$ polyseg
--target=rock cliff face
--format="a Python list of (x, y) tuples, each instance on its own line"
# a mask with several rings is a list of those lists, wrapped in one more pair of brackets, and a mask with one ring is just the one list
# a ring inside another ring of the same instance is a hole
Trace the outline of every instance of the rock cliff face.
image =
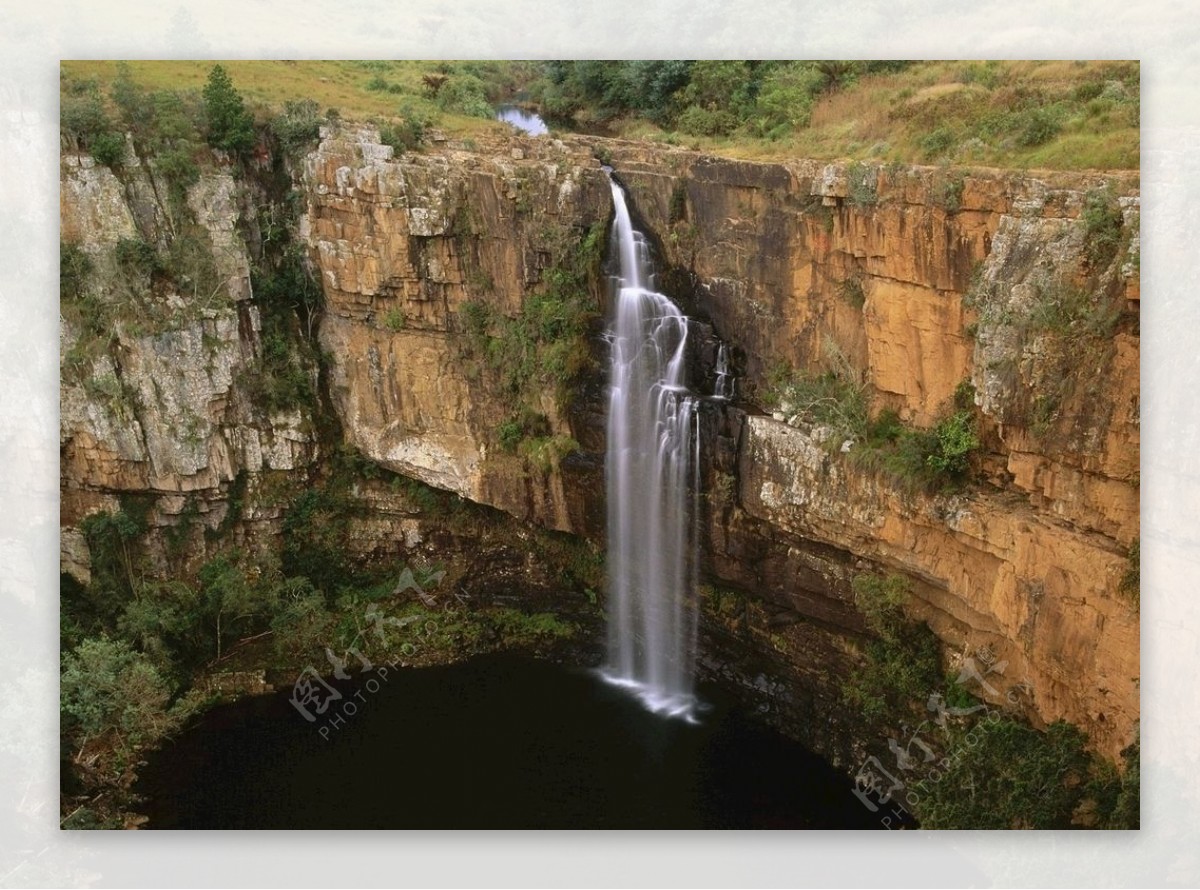
[[(325, 294), (320, 330), (329, 398), (348, 443), (387, 468), (544, 527), (602, 538), (603, 366), (582, 368), (571, 399), (549, 387), (532, 398), (550, 436), (573, 439), (577, 452), (539, 465), (498, 448), (496, 430), (515, 410), (471, 346), (471, 306), (512, 318), (544, 287), (561, 254), (611, 213), (601, 155), (628, 188), (641, 226), (657, 241), (665, 284), (708, 333), (697, 371), (710, 374), (716, 338), (732, 347), (739, 397), (705, 408), (705, 574), (745, 595), (744, 613), (706, 622), (706, 669), (753, 695), (787, 727), (840, 760), (862, 748), (840, 706), (839, 683), (856, 661), (867, 631), (849, 589), (855, 573), (899, 572), (912, 582), (914, 616), (928, 621), (954, 659), (986, 647), (1007, 664), (995, 696), (1014, 694), (1034, 722), (1064, 718), (1082, 726), (1110, 757), (1133, 739), (1138, 715), (1138, 617), (1119, 587), (1138, 528), (1137, 191), (1133, 180), (1118, 177), (731, 161), (673, 149), (582, 138), (503, 141), (479, 149), (444, 145), (398, 158), (369, 127), (330, 131), (296, 174), (303, 199), (299, 230)], [(207, 310), (175, 295), (188, 311), (160, 332), (118, 328), (116, 349), (87, 359), (80, 374), (63, 376), (63, 567), (87, 573), (77, 522), (125, 493), (152, 493), (162, 526), (196, 493), (212, 527), (218, 525), (240, 471), (247, 479), (240, 522), (274, 535), (280, 510), (267, 492), (273, 470), (306, 477), (323, 459), (309, 415), (266, 412), (246, 397), (239, 374), (261, 351), (259, 309), (248, 285), (249, 257), (234, 220), (247, 214), (245, 187), (214, 171), (189, 191), (188, 201), (214, 248), (230, 299)], [(893, 408), (907, 423), (930, 426), (966, 380), (973, 385), (984, 447), (975, 482), (956, 494), (912, 492), (850, 460), (817, 429), (761, 413), (766, 375), (780, 361), (805, 372), (847, 367), (863, 380), (875, 409)], [(155, 211), (152, 170), (119, 180), (86, 159), (66, 158), (63, 167), (63, 232), (99, 262)], [(1090, 248), (1087, 200), (1102, 187), (1120, 199), (1121, 242), (1102, 256)], [(363, 550), (411, 545), (423, 532), (397, 507), (363, 522)], [(1094, 334), (1055, 287), (1102, 295), (1120, 311)], [(64, 355), (80, 342), (80, 332), (64, 321)], [(596, 279), (588, 297), (603, 311), (604, 282)], [(598, 325), (591, 342), (595, 358), (605, 355)]]
[[(987, 647), (1007, 664), (1004, 687), (1016, 687), (1034, 721), (1064, 718), (1084, 727), (1110, 756), (1131, 741), (1138, 713), (1138, 623), (1136, 607), (1118, 591), (1138, 529), (1138, 193), (1129, 178), (1057, 174), (1046, 177), (988, 171), (877, 168), (816, 163), (754, 164), (618, 144), (609, 148), (613, 167), (633, 192), (648, 230), (658, 233), (664, 258), (694, 287), (694, 307), (738, 352), (749, 389), (778, 361), (812, 371), (829, 370), (831, 356), (862, 374), (876, 407), (890, 407), (916, 425), (933, 422), (964, 380), (973, 384), (985, 431), (984, 483), (955, 496), (913, 495), (833, 454), (815, 433), (766, 416), (749, 416), (735, 433), (738, 507), (712, 524), (714, 572), (812, 619), (852, 628), (846, 570), (851, 565), (900, 572), (913, 580), (917, 611), (952, 649), (963, 655)], [(1034, 322), (1060, 287), (1084, 289), (1120, 314), (1098, 338), (1064, 357), (1053, 330)], [(1105, 257), (1089, 256), (1086, 202), (1100, 188), (1117, 195), (1126, 238)], [(760, 571), (747, 571), (743, 541), (746, 515), (785, 535), (768, 547)], [(800, 553), (816, 541), (842, 553), (816, 570)]]
[[(454, 150), (396, 160), (372, 130), (348, 128), (329, 135), (306, 161), (305, 179), (309, 207), (303, 225), (324, 285), (328, 307), (321, 331), (322, 345), (335, 357), (330, 388), (349, 438), (363, 453), (398, 472), (555, 529), (578, 529), (578, 518), (571, 518), (560, 472), (528, 473), (497, 448), (493, 431), (514, 409), (507, 398), (497, 397), (486, 374), (465, 354), (463, 307), (470, 300), (485, 302), (498, 315), (515, 316), (567, 241), (608, 218), (611, 200), (601, 169), (588, 151), (552, 139), (490, 155)], [(553, 433), (566, 434), (570, 425), (559, 400), (548, 392), (535, 399)]]
[(94, 512), (118, 509), (121, 497), (148, 496), (153, 500), (153, 524), (172, 527), (185, 510), (196, 514), (205, 528), (218, 528), (230, 509), (230, 487), (241, 474), (252, 488), (273, 471), (305, 477), (318, 453), (309, 412), (301, 410), (267, 411), (250, 399), (243, 379), (256, 373), (262, 350), (260, 309), (251, 302), (248, 245), (238, 225), (252, 194), (227, 171), (211, 170), (187, 191), (186, 200), (206, 241), (218, 289), (203, 294), (177, 286), (152, 285), (150, 277), (121, 267), (121, 249), (162, 240), (169, 218), (155, 173), (131, 157), (122, 181), (88, 157), (64, 156), (62, 171), (62, 231), (64, 244), (79, 246), (92, 267), (90, 300), (105, 308), (103, 333), (87, 329), (63, 315), (61, 341), (63, 364), (60, 427), (64, 569), (86, 580), (88, 561), (78, 522)]

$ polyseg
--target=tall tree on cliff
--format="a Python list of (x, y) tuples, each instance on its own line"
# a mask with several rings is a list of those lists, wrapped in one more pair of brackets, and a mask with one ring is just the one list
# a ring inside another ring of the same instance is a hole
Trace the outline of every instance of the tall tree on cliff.
[(255, 144), (254, 122), (252, 117), (245, 107), (241, 96), (234, 87), (228, 74), (219, 63), (211, 69), (207, 83), (203, 90), (208, 143), (215, 148), (238, 153), (248, 152)]

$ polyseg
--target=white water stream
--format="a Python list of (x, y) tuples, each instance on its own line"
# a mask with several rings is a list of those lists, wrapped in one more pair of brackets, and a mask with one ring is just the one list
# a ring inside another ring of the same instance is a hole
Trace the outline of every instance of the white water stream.
[(698, 703), (693, 692), (697, 628), (697, 497), (699, 477), (698, 399), (686, 386), (688, 318), (668, 297), (654, 290), (648, 246), (643, 236), (633, 228), (622, 187), (611, 184), (615, 208), (614, 245), (619, 251), (620, 266), (614, 292), (615, 318), (612, 335), (611, 382), (606, 463), (608, 519), (609, 659), (603, 674), (611, 682), (632, 689), (651, 711), (692, 719)]

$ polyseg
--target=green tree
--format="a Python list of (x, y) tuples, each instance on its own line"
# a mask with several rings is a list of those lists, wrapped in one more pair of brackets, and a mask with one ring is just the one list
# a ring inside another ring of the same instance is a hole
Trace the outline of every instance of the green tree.
[(75, 730), (80, 744), (107, 730), (116, 730), (121, 737), (134, 743), (155, 738), (170, 728), (171, 722), (167, 707), (171, 692), (169, 685), (146, 656), (134, 650), (124, 641), (102, 637), (85, 640), (63, 658), (61, 678), (61, 708), (67, 724)]
[(228, 74), (221, 65), (213, 65), (207, 83), (203, 90), (208, 143), (215, 148), (233, 152), (243, 153), (252, 149), (256, 141), (253, 118), (245, 108), (242, 97), (234, 87)]
[(109, 91), (114, 103), (119, 110), (122, 121), (139, 144), (145, 144), (152, 133), (155, 125), (155, 109), (152, 98), (144, 88), (137, 84), (133, 77), (132, 70), (127, 62), (119, 62), (117, 68), (117, 75)]
[(223, 554), (211, 560), (201, 567), (198, 575), (201, 586), (200, 598), (209, 617), (214, 634), (216, 646), (215, 656), (220, 660), (227, 640), (248, 629), (249, 620), (273, 611), (272, 591), (256, 590), (239, 567)]
[(796, 128), (808, 126), (815, 99), (823, 87), (824, 81), (820, 72), (812, 64), (793, 62), (772, 67), (765, 77), (758, 95), (754, 123), (755, 128), (760, 134), (782, 136)]
[(1061, 721), (1053, 723), (1042, 733), (1005, 716), (980, 721), (970, 729), (960, 730), (952, 750), (956, 754), (939, 763), (939, 780), (928, 783), (920, 808), (922, 827), (929, 829), (961, 828), (992, 829), (1055, 829), (1071, 827), (1072, 812), (1079, 803), (1089, 771), (1089, 759), (1085, 749), (1085, 737), (1076, 727)]

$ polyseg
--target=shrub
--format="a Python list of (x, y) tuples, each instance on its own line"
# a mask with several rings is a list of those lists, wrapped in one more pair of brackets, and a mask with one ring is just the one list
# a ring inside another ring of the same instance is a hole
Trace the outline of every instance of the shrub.
[(519, 452), (528, 460), (530, 464), (543, 473), (550, 473), (558, 467), (563, 457), (580, 450), (580, 444), (570, 436), (556, 435), (552, 436), (526, 439), (520, 443)]
[(135, 142), (147, 140), (155, 126), (155, 105), (147, 91), (134, 81), (131, 68), (125, 61), (117, 64), (117, 75), (112, 84), (110, 94), (121, 115), (122, 120), (133, 136)]
[(810, 64), (793, 62), (774, 67), (764, 78), (758, 94), (752, 121), (755, 129), (762, 134), (785, 133), (795, 129), (808, 126), (815, 98), (823, 87), (824, 77)]
[(669, 202), (668, 221), (669, 225), (674, 225), (686, 219), (687, 215), (687, 189), (685, 181), (680, 179), (673, 186)]
[(959, 78), (960, 82), (968, 84), (976, 83), (989, 90), (993, 89), (998, 85), (1000, 78), (1000, 72), (997, 63), (993, 61), (987, 62), (970, 62), (961, 73)]
[(284, 658), (298, 660), (317, 652), (333, 638), (334, 616), (328, 611), (325, 597), (304, 578), (291, 578), (284, 581), (278, 592), (279, 607), (271, 622), (274, 646), (277, 654)]
[(219, 555), (203, 565), (198, 574), (200, 585), (200, 602), (211, 626), (216, 658), (220, 658), (227, 641), (248, 630), (251, 620), (274, 612), (276, 591), (254, 587), (239, 567), (229, 556)]
[[(970, 458), (980, 446), (972, 412), (956, 399), (957, 410), (941, 419), (931, 430), (905, 427), (894, 410), (886, 409), (866, 425), (863, 441), (849, 453), (849, 460), (863, 469), (886, 472), (898, 484), (909, 491), (924, 490), (936, 492), (952, 488), (962, 482), (970, 466)], [(961, 398), (966, 399), (965, 389), (960, 386)]]
[(867, 396), (864, 387), (832, 372), (814, 376), (795, 372), (784, 366), (773, 370), (769, 376), (766, 400), (768, 405), (787, 415), (797, 415), (810, 423), (830, 428), (833, 434), (831, 441), (838, 445), (846, 438), (863, 438), (869, 419)]
[(926, 159), (932, 159), (945, 153), (953, 146), (955, 139), (953, 132), (945, 127), (939, 127), (920, 139), (919, 144), (921, 150)]
[(112, 126), (105, 112), (102, 99), (96, 81), (71, 81), (64, 84), (66, 91), (60, 100), (60, 127), (63, 135), (82, 147), (90, 146), (96, 137), (111, 132)]
[(348, 515), (345, 497), (326, 489), (311, 489), (300, 495), (284, 515), (282, 565), (285, 573), (290, 577), (303, 577), (330, 599), (340, 586), (346, 585), (355, 576), (345, 554)]
[(321, 305), (322, 291), (307, 270), (302, 249), (286, 240), (272, 262), (265, 259), (252, 269), (252, 289), (262, 313), (261, 364), (257, 372), (245, 375), (240, 381), (254, 401), (268, 411), (275, 412), (299, 407), (313, 410), (318, 399), (310, 367), (313, 360), (311, 345), (304, 339), (301, 324), (305, 325), (310, 337)]
[(406, 327), (407, 321), (405, 313), (397, 307), (393, 307), (387, 311), (384, 316), (384, 324), (387, 329), (393, 332), (397, 332), (402, 330)]
[(1017, 137), (1017, 143), (1024, 147), (1034, 147), (1042, 145), (1048, 142), (1056, 136), (1061, 128), (1055, 117), (1047, 109), (1037, 108), (1027, 113), (1021, 130)]
[(488, 100), (484, 82), (472, 74), (457, 73), (449, 76), (437, 92), (436, 101), (443, 110), (468, 116), (486, 118), (492, 118), (494, 114), (493, 109)]
[(124, 738), (134, 743), (155, 739), (167, 730), (172, 722), (166, 710), (172, 689), (146, 656), (135, 651), (124, 641), (103, 637), (87, 639), (63, 657), (61, 675), (61, 711), (83, 741), (114, 729)]
[(1050, 334), (1077, 344), (1090, 339), (1107, 340), (1112, 334), (1120, 315), (1119, 306), (1103, 294), (1094, 294), (1083, 288), (1059, 281), (1040, 288), (1028, 319), (1029, 324), (1035, 332)]
[(153, 163), (154, 170), (166, 180), (169, 190), (168, 196), (177, 217), (181, 215), (186, 205), (187, 190), (200, 180), (200, 170), (195, 160), (193, 148), (189, 143), (178, 147), (167, 149), (157, 154)]
[(923, 828), (1028, 829), (1069, 828), (1091, 766), (1085, 750), (1086, 737), (1075, 727), (1061, 721), (1051, 724), (1043, 734), (1008, 717), (993, 716), (956, 731), (949, 746), (954, 754), (939, 763), (939, 779), (916, 786), (922, 793), (920, 815)]
[[(1108, 787), (1095, 787), (1100, 783), (1093, 783), (1093, 788), (1100, 792), (1102, 817), (1101, 828), (1123, 830), (1136, 829), (1140, 828), (1140, 742), (1136, 741), (1121, 753), (1126, 766), (1118, 780), (1105, 783)], [(1103, 800), (1105, 796), (1109, 797), (1108, 801)], [(1108, 796), (1102, 793), (1107, 790)]]
[(131, 597), (136, 586), (136, 577), (134, 567), (134, 548), (136, 541), (146, 528), (144, 519), (122, 509), (114, 513), (102, 512), (86, 517), (79, 526), (88, 544), (92, 562), (93, 582), (91, 586), (94, 592), (111, 594), (114, 599), (126, 600)]
[(878, 447), (896, 442), (905, 433), (905, 428), (898, 414), (894, 409), (885, 408), (876, 417), (869, 422), (866, 428), (865, 439), (866, 444), (874, 447)]
[(728, 135), (736, 128), (738, 121), (731, 112), (721, 109), (708, 109), (692, 104), (680, 114), (676, 122), (678, 130), (688, 135), (706, 137), (715, 137)]
[(523, 408), (497, 427), (497, 441), (506, 452), (515, 453), (524, 440), (550, 437), (551, 428), (548, 418), (543, 414), (528, 408)]
[(180, 224), (169, 240), (163, 265), (169, 273), (183, 295), (187, 295), (194, 307), (208, 306), (220, 296), (228, 298), (227, 281), (220, 274), (213, 255), (210, 235), (207, 229), (193, 222), (189, 221)]
[(123, 639), (134, 644), (151, 659), (154, 664), (164, 675), (210, 657), (211, 651), (207, 641), (199, 599), (195, 591), (184, 582), (138, 583), (117, 622), (117, 630)]
[(875, 170), (859, 162), (853, 162), (847, 166), (846, 172), (850, 203), (859, 207), (869, 207), (878, 202), (877, 187), (877, 175)]
[(285, 101), (284, 111), (271, 122), (271, 128), (286, 151), (295, 151), (302, 150), (318, 141), (321, 121), (318, 103), (310, 99), (295, 101)]
[(124, 137), (120, 133), (110, 132), (97, 135), (92, 141), (90, 146), (93, 157), (100, 163), (115, 169), (120, 167), (124, 159), (126, 146)]
[(524, 437), (524, 430), (519, 420), (514, 417), (499, 424), (497, 428), (497, 440), (503, 450), (510, 453), (515, 453), (518, 446)]
[(930, 694), (944, 685), (939, 641), (927, 625), (902, 621), (891, 634), (872, 641), (866, 646), (864, 662), (850, 673), (841, 687), (844, 698), (868, 720), (881, 721), (899, 717), (905, 719), (916, 714), (925, 715), (925, 705)]
[(155, 248), (141, 238), (122, 238), (116, 244), (114, 250), (114, 257), (118, 266), (125, 274), (135, 276), (149, 276), (162, 270), (161, 261)]
[(94, 267), (91, 257), (76, 244), (60, 240), (60, 300), (64, 302), (78, 300), (84, 296)]
[(856, 275), (842, 281), (838, 288), (839, 295), (846, 303), (856, 309), (862, 309), (866, 301), (866, 294), (862, 278)]
[(401, 109), (399, 120), (380, 125), (380, 138), (382, 143), (391, 146), (396, 152), (415, 151), (419, 148), (426, 131), (432, 123), (428, 116), (419, 113), (410, 106), (405, 106)]
[(1091, 191), (1086, 197), (1082, 216), (1084, 224), (1085, 255), (1091, 268), (1099, 268), (1106, 266), (1116, 254), (1120, 243), (1123, 223), (1120, 207), (1110, 187)]
[(483, 301), (477, 300), (468, 300), (462, 304), (459, 311), (463, 332), (474, 348), (481, 351), (483, 346), (486, 342), (492, 319), (492, 311), (490, 305)]
[(527, 613), (511, 608), (501, 608), (488, 611), (484, 620), (489, 624), (504, 645), (515, 646), (527, 646), (571, 638), (577, 631), (575, 626), (564, 621), (552, 613)]
[(864, 573), (855, 576), (852, 583), (855, 605), (864, 616), (869, 627), (882, 637), (894, 638), (904, 623), (903, 607), (911, 594), (908, 582), (903, 576), (892, 574), (885, 576)]
[(960, 410), (939, 422), (933, 431), (936, 447), (926, 458), (926, 463), (937, 474), (956, 478), (965, 473), (969, 466), (969, 457), (981, 446), (975, 431), (974, 419), (970, 413)]
[(494, 380), (509, 397), (528, 397), (534, 384), (552, 384), (562, 400), (570, 398), (569, 385), (588, 364), (590, 355), (586, 334), (597, 312), (588, 290), (590, 278), (596, 274), (605, 241), (605, 227), (600, 222), (583, 234), (571, 229), (551, 229), (543, 233), (554, 263), (542, 272), (541, 287), (526, 299), (519, 314), (513, 318), (497, 314), (482, 300), (466, 300), (460, 309), (460, 322), (464, 337), (464, 352), (482, 361), (495, 374)]
[(689, 82), (680, 92), (680, 105), (699, 108), (705, 111), (718, 112), (727, 117), (736, 125), (738, 118), (752, 105), (754, 86), (754, 73), (746, 61), (728, 60), (704, 60), (694, 62), (689, 71)]
[(961, 207), (962, 198), (965, 184), (965, 179), (961, 173), (947, 175), (938, 182), (934, 189), (933, 199), (951, 213), (957, 212)]
[(963, 379), (956, 387), (952, 400), (955, 409), (968, 412), (974, 409), (976, 401), (976, 390), (974, 384), (968, 379)]

